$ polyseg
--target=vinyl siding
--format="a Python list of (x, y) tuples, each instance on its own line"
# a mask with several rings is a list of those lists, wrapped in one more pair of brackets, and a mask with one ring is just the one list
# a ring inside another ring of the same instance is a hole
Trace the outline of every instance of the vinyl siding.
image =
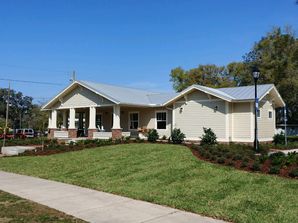
[[(225, 106), (225, 102), (222, 100), (189, 100), (192, 99), (196, 99), (194, 94), (188, 96), (189, 101), (187, 103), (183, 102), (179, 102), (175, 103), (175, 111), (174, 109), (175, 117), (175, 128), (180, 128), (182, 132), (186, 135), (186, 138), (191, 139), (195, 139), (199, 140), (203, 133), (203, 127), (210, 128), (214, 131), (220, 141), (226, 138), (226, 129)], [(213, 109), (218, 105), (218, 110)]]
[(74, 107), (74, 108), (79, 107), (86, 107), (102, 105), (110, 105), (114, 103), (102, 97), (87, 89), (83, 87), (77, 87), (69, 93), (64, 97), (60, 99), (60, 102), (56, 103), (53, 107), (57, 109), (69, 108)]
[[(269, 100), (265, 100), (260, 102), (260, 118), (258, 118), (258, 128), (259, 132), (258, 132), (260, 140), (261, 139), (270, 139), (274, 136), (275, 130), (275, 110)], [(272, 118), (269, 118), (269, 111), (272, 111)]]
[(233, 103), (233, 118), (232, 116), (233, 122), (233, 130), (232, 128), (233, 142), (234, 140), (238, 141), (238, 139), (242, 139), (249, 140), (251, 139), (251, 104), (249, 103)]

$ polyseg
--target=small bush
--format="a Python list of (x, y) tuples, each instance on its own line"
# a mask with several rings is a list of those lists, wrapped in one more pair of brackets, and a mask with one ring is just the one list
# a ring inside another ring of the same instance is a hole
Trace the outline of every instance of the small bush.
[(276, 152), (278, 153), (274, 153), (269, 156), (269, 158), (271, 161), (272, 165), (276, 166), (278, 165), (282, 165), (286, 160), (286, 155), (282, 152)]
[(159, 138), (159, 137), (158, 133), (156, 129), (150, 129), (148, 132), (148, 141), (153, 143), (157, 141)]
[(211, 128), (203, 128), (204, 133), (201, 138), (201, 145), (213, 145), (217, 144), (217, 137), (216, 135)]
[(217, 163), (221, 164), (225, 163), (225, 159), (221, 157), (217, 159)]
[(180, 131), (182, 130), (178, 129), (175, 128), (172, 132), (171, 135), (171, 141), (175, 144), (180, 144), (184, 141), (185, 137), (185, 134)]
[(280, 166), (272, 166), (269, 171), (269, 174), (279, 174), (280, 170)]
[(244, 161), (241, 163), (241, 168), (244, 168), (248, 166), (248, 162)]
[(167, 138), (164, 134), (161, 139), (163, 140), (167, 140)]
[(296, 168), (294, 169), (289, 172), (289, 176), (295, 178), (297, 178), (298, 176), (298, 168)]
[(285, 134), (282, 132), (278, 134), (275, 134), (273, 137), (273, 141), (275, 145), (281, 144), (285, 144)]
[(252, 170), (255, 171), (260, 171), (261, 170), (261, 166), (259, 162), (254, 162), (252, 166)]
[(242, 156), (238, 154), (236, 154), (233, 158), (234, 161), (241, 160), (242, 160)]

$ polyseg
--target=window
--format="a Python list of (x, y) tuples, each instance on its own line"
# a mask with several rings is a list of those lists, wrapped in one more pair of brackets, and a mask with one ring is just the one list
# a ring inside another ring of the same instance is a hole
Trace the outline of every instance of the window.
[(257, 117), (260, 118), (261, 117), (261, 113), (260, 109), (257, 109)]
[(272, 115), (272, 111), (269, 111), (269, 115), (268, 113), (270, 119), (271, 119), (273, 114)]
[(129, 129), (137, 129), (139, 126), (139, 113), (135, 112), (131, 113), (129, 113)]
[(96, 114), (96, 127), (102, 129), (103, 126), (102, 121), (102, 114)]
[(167, 121), (167, 112), (156, 112), (156, 120), (157, 124), (156, 122), (157, 129), (166, 129)]

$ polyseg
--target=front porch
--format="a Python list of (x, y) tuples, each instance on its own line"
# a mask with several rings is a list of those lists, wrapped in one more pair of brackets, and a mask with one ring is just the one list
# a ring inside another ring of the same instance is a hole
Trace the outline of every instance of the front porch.
[(122, 108), (118, 105), (111, 105), (113, 106), (86, 107), (80, 108), (58, 109), (51, 110), (49, 117), (49, 131), (48, 138), (65, 139), (98, 139), (117, 139), (123, 137), (145, 137), (141, 134), (139, 134), (138, 129), (140, 126), (139, 118), (138, 112), (131, 112), (134, 108), (124, 107)]

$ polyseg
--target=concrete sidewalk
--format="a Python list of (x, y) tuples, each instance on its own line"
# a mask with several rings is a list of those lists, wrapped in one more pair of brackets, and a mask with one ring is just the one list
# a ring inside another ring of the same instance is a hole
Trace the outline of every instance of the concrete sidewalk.
[(213, 219), (167, 207), (149, 203), (111, 194), (62, 183), (21, 175), (0, 171), (0, 189), (7, 192), (18, 196), (44, 205), (89, 222), (116, 223), (139, 223), (143, 222), (150, 223), (208, 223), (224, 222), (222, 221)]

